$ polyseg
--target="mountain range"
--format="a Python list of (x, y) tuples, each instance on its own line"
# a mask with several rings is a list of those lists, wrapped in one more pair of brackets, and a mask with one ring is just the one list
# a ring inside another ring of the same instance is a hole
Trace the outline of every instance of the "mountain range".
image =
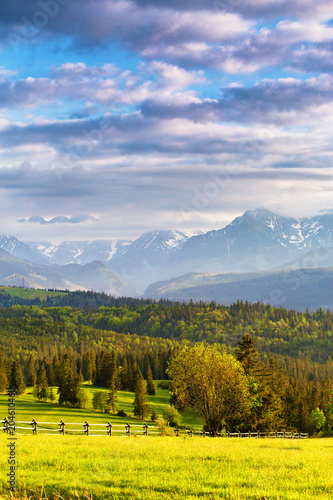
[[(70, 283), (72, 288), (76, 285), (80, 271), (77, 276), (73, 276), (72, 269), (81, 269), (95, 261), (94, 266), (99, 266), (99, 272), (106, 276), (106, 269), (110, 274), (105, 282), (97, 279), (94, 285), (93, 271), (88, 279), (92, 289), (100, 291), (103, 286), (109, 287), (103, 291), (115, 290), (115, 294), (121, 294), (126, 290), (131, 290), (132, 295), (152, 294), (157, 297), (158, 284), (151, 287), (152, 283), (166, 281), (163, 287), (163, 296), (175, 297), (168, 283), (172, 279), (193, 273), (198, 287), (206, 285), (207, 275), (229, 275), (228, 281), (237, 282), (261, 279), (276, 279), (276, 273), (261, 274), (262, 272), (286, 268), (290, 271), (303, 268), (323, 268), (333, 266), (333, 214), (323, 214), (310, 218), (296, 219), (277, 215), (263, 208), (252, 211), (248, 210), (225, 227), (200, 234), (190, 235), (180, 231), (166, 231), (156, 230), (145, 233), (134, 241), (115, 240), (77, 241), (67, 241), (57, 245), (46, 242), (23, 242), (10, 235), (0, 235), (0, 248), (21, 261), (20, 273), (15, 274), (24, 276), (22, 269), (22, 260), (31, 263), (45, 269), (42, 274), (48, 284), (47, 272), (55, 272)], [(244, 279), (231, 279), (230, 275), (236, 273), (252, 273)], [(2, 273), (1, 277), (8, 285), (12, 279), (13, 273), (6, 276)], [(193, 298), (199, 299), (205, 296), (192, 289)], [(86, 287), (87, 281), (79, 286)], [(107, 285), (109, 278), (113, 284)], [(215, 300), (221, 300), (216, 296)]]

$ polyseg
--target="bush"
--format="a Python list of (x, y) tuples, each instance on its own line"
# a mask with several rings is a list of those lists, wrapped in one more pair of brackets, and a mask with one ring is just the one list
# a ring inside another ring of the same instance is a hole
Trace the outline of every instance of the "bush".
[(173, 435), (173, 433), (169, 426), (167, 421), (161, 417), (158, 417), (156, 420), (156, 426), (158, 430), (160, 436), (169, 436)]
[(156, 421), (156, 420), (158, 417), (158, 415), (155, 409), (153, 409), (151, 413), (151, 421)]
[(163, 418), (165, 419), (169, 426), (174, 427), (179, 427), (181, 420), (181, 416), (177, 410), (177, 409), (170, 405), (169, 405), (164, 409), (163, 414)]
[(158, 388), (169, 390), (170, 390), (171, 386), (171, 382), (172, 381), (168, 380), (163, 381), (165, 380), (158, 382)]
[(117, 416), (122, 417), (128, 417), (128, 415), (123, 409), (119, 409), (118, 414), (117, 412)]

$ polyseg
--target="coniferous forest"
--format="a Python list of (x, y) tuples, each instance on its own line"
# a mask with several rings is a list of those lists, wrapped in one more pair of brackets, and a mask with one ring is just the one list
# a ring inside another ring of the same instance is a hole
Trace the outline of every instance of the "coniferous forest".
[[(251, 412), (241, 418), (226, 419), (223, 425), (229, 430), (275, 430), (282, 429), (299, 430), (313, 434), (332, 434), (333, 414), (333, 362), (332, 357), (333, 313), (322, 310), (312, 313), (301, 313), (260, 303), (254, 304), (239, 302), (228, 307), (211, 303), (186, 304), (163, 301), (156, 303), (147, 300), (115, 299), (99, 294), (81, 292), (60, 297), (66, 304), (54, 306), (53, 299), (38, 305), (15, 305), (0, 309), (0, 392), (4, 392), (9, 383), (17, 388), (18, 395), (27, 386), (37, 386), (37, 397), (42, 400), (49, 394), (48, 387), (59, 386), (59, 403), (75, 406), (83, 405), (81, 388), (82, 381), (92, 381), (93, 385), (109, 388), (109, 408), (115, 408), (116, 392), (120, 389), (134, 391), (142, 385), (142, 377), (146, 379), (152, 392), (151, 380), (167, 379), (170, 359), (183, 347), (202, 341), (217, 345), (240, 361), (250, 382)], [(171, 383), (171, 403), (177, 407), (177, 399), (173, 397)]]

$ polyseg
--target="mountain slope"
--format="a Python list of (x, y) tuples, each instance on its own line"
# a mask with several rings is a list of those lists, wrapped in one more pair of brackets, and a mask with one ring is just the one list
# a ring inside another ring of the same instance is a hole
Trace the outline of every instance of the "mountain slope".
[(297, 256), (304, 255), (310, 248), (316, 248), (321, 245), (329, 246), (332, 240), (333, 216), (299, 220), (279, 216), (265, 209), (259, 209), (254, 211), (248, 211), (221, 230), (209, 232), (203, 235), (193, 237), (186, 242), (180, 250), (168, 264), (174, 271), (174, 275), (182, 274), (193, 271), (205, 272), (239, 272), (271, 269), (283, 266)]
[(7, 252), (0, 248), (0, 283), (3, 285), (22, 286), (34, 288), (44, 288), (78, 290), (87, 290), (104, 291), (111, 294), (118, 295), (134, 295), (133, 289), (125, 282), (116, 277), (102, 262), (94, 262), (84, 266), (77, 265), (63, 266), (43, 266), (30, 263), (12, 256)]
[(70, 263), (81, 264), (87, 264), (95, 260), (106, 262), (119, 252), (128, 246), (131, 242), (122, 240), (117, 241), (111, 240), (99, 240), (95, 241), (66, 241), (56, 245), (46, 242), (35, 242), (29, 243), (30, 247), (42, 257), (45, 263), (61, 265), (65, 265)]
[(304, 310), (308, 307), (311, 311), (320, 308), (333, 308), (333, 268), (328, 268), (269, 271), (264, 272), (214, 275), (209, 274), (191, 273), (177, 279), (156, 283), (149, 286), (143, 296), (154, 299), (166, 298), (178, 301), (200, 300), (209, 302), (214, 301), (228, 305), (238, 300), (268, 303), (275, 306), (282, 306), (289, 309)]
[(0, 234), (0, 249), (4, 250), (14, 257), (21, 259), (26, 260), (35, 264), (47, 264), (47, 260), (38, 252), (33, 249), (31, 245), (23, 243), (13, 236), (5, 234)]
[(59, 265), (76, 264), (84, 265), (94, 261), (102, 261), (110, 271), (142, 293), (150, 283), (193, 272), (225, 273), (262, 271), (283, 268), (290, 265), (294, 267), (308, 267), (303, 261), (308, 253), (312, 263), (311, 267), (328, 267), (330, 261), (325, 262), (317, 257), (324, 247), (333, 247), (333, 214), (318, 215), (312, 218), (297, 219), (280, 216), (262, 208), (253, 211), (249, 210), (222, 229), (210, 231), (204, 234), (190, 236), (180, 231), (152, 231), (145, 233), (133, 242), (102, 240), (80, 242), (76, 241), (67, 241), (55, 246), (50, 243), (33, 243), (25, 244), (12, 237), (4, 238), (0, 244), (15, 256), (19, 256), (39, 264), (55, 264)]
[(109, 268), (127, 281), (134, 285), (139, 291), (143, 292), (147, 285), (161, 276), (163, 276), (163, 269), (172, 255), (176, 254), (179, 250), (189, 238), (186, 234), (179, 231), (152, 231), (146, 233), (116, 254), (107, 264)]

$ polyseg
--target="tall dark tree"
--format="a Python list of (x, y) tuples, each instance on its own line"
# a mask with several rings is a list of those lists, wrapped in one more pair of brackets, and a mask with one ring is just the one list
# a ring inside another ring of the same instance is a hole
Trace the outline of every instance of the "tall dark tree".
[(147, 394), (151, 396), (155, 396), (156, 395), (156, 391), (155, 386), (153, 381), (151, 368), (149, 363), (148, 362), (147, 371)]
[(59, 373), (59, 384), (58, 388), (59, 398), (59, 404), (66, 404), (71, 406), (78, 407), (80, 404), (79, 392), (81, 388), (82, 381), (80, 377), (73, 369), (70, 364), (67, 356), (65, 356), (60, 366)]
[(143, 419), (147, 418), (150, 413), (150, 406), (148, 402), (147, 394), (143, 377), (140, 370), (138, 368), (135, 375), (135, 384), (134, 388), (135, 398), (133, 403), (134, 409), (134, 415), (139, 417), (139, 418)]
[(3, 350), (4, 349), (0, 348), (0, 393), (4, 392), (7, 389), (8, 385), (8, 363)]
[(37, 379), (36, 373), (35, 360), (33, 355), (31, 354), (29, 354), (28, 360), (28, 364), (27, 368), (26, 375), (27, 386), (34, 386), (36, 382), (36, 377)]
[(49, 388), (46, 370), (44, 366), (45, 365), (42, 365), (37, 378), (36, 385), (36, 395), (39, 400), (46, 401), (49, 395)]
[(10, 387), (15, 389), (17, 395), (23, 394), (26, 388), (23, 378), (19, 359), (15, 358), (12, 363), (11, 370), (11, 372)]
[(118, 362), (115, 356), (112, 357), (112, 362), (110, 366), (110, 374), (107, 381), (109, 390), (107, 402), (108, 410), (111, 412), (115, 413), (117, 407), (117, 403), (118, 399), (117, 396), (117, 392), (119, 389), (121, 384), (120, 379)]

